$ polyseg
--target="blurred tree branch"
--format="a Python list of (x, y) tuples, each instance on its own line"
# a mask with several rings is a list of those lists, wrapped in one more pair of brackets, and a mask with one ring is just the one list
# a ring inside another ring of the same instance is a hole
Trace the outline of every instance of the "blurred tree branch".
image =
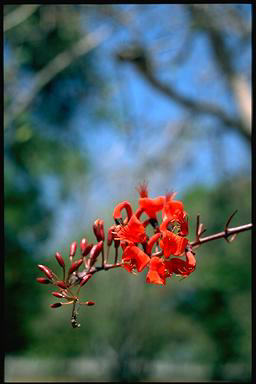
[(214, 54), (215, 60), (220, 70), (226, 78), (228, 86), (233, 95), (241, 116), (240, 130), (246, 136), (251, 136), (251, 96), (249, 87), (245, 79), (240, 74), (236, 73), (235, 69), (233, 68), (232, 53), (228, 47), (223, 34), (215, 20), (212, 14), (208, 12), (213, 10), (207, 6), (201, 5), (186, 5), (189, 11), (195, 24), (199, 27), (206, 33), (210, 43), (211, 48)]
[(4, 18), (4, 32), (6, 32), (12, 28), (16, 27), (18, 25), (23, 22), (31, 15), (35, 12), (38, 7), (40, 7), (40, 4), (34, 4), (28, 5), (30, 4), (25, 4), (18, 7), (13, 11), (7, 14)]
[(14, 103), (6, 113), (7, 118), (5, 118), (5, 127), (6, 127), (28, 108), (35, 97), (42, 89), (49, 82), (59, 73), (64, 70), (78, 58), (96, 47), (109, 37), (111, 32), (109, 28), (101, 27), (95, 31), (85, 36), (70, 48), (59, 54), (52, 60), (41, 70), (37, 74), (32, 81), (33, 85), (30, 90), (27, 90), (25, 94), (21, 93)]
[(168, 97), (173, 101), (185, 108), (195, 113), (206, 114), (216, 117), (227, 127), (236, 129), (241, 134), (248, 140), (250, 140), (250, 133), (247, 126), (240, 119), (229, 116), (224, 109), (217, 105), (212, 103), (195, 100), (180, 93), (170, 85), (163, 82), (157, 78), (152, 69), (152, 61), (145, 49), (145, 48), (137, 44), (132, 44), (120, 50), (116, 53), (117, 60), (131, 62), (135, 67), (153, 87)]

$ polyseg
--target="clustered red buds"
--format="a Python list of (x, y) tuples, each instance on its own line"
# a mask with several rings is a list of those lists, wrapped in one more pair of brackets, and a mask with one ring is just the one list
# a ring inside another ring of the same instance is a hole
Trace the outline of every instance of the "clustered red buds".
[[(77, 313), (76, 304), (82, 304), (93, 307), (95, 301), (89, 300), (82, 302), (79, 297), (80, 290), (92, 277), (97, 271), (120, 267), (130, 272), (140, 272), (148, 268), (146, 283), (165, 285), (167, 278), (175, 274), (186, 277), (196, 269), (195, 255), (186, 238), (188, 231), (187, 215), (184, 210), (182, 202), (173, 200), (175, 193), (150, 199), (146, 183), (138, 187), (139, 195), (138, 208), (134, 213), (130, 201), (123, 201), (114, 208), (113, 215), (115, 223), (108, 229), (106, 240), (107, 252), (105, 257), (104, 248), (105, 240), (104, 223), (101, 218), (94, 221), (92, 228), (97, 241), (94, 245), (89, 243), (86, 238), (82, 238), (80, 245), (81, 256), (74, 260), (77, 250), (77, 241), (71, 242), (69, 256), (69, 266), (67, 267), (63, 257), (60, 252), (56, 252), (55, 257), (62, 269), (63, 277), (59, 278), (51, 269), (39, 263), (38, 267), (46, 277), (38, 277), (37, 282), (44, 284), (51, 284), (60, 290), (51, 292), (52, 295), (64, 301), (51, 304), (51, 308), (58, 308), (66, 304), (73, 304), (71, 324), (74, 328), (79, 326), (76, 319)], [(108, 258), (111, 245), (114, 245), (114, 263), (108, 264)], [(150, 225), (154, 231), (153, 236), (146, 232)], [(100, 254), (102, 255), (101, 264), (97, 266), (97, 261)], [(141, 218), (143, 212), (147, 217), (143, 222)], [(118, 263), (119, 255), (118, 250), (121, 249), (121, 259)], [(162, 212), (162, 219), (158, 217)], [(122, 215), (124, 210), (126, 214)]]

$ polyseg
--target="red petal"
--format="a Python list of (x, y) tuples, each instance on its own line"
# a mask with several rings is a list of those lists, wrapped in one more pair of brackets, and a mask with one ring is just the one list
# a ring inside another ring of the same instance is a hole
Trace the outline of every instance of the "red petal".
[(117, 237), (123, 240), (129, 241), (134, 243), (146, 241), (146, 236), (145, 229), (143, 225), (135, 215), (132, 215), (132, 216), (127, 225), (123, 226), (121, 226), (117, 233)]
[(122, 259), (123, 261), (127, 261), (131, 260), (131, 262), (136, 264), (136, 269), (137, 267), (138, 272), (141, 272), (149, 262), (151, 260), (150, 259), (142, 250), (137, 247), (133, 245), (130, 245), (125, 248)]
[(163, 209), (165, 198), (162, 196), (158, 196), (160, 197), (154, 198), (155, 199), (145, 197), (139, 199), (139, 208), (143, 209), (144, 212), (151, 218), (156, 218), (156, 213)]
[(186, 244), (187, 246), (188, 240), (185, 238), (177, 235), (167, 230), (166, 231), (162, 231), (163, 236), (159, 243), (160, 243), (160, 247), (163, 249), (164, 255), (167, 259), (170, 255), (179, 256), (183, 254), (185, 250)]
[(149, 271), (146, 277), (146, 283), (151, 283), (156, 284), (165, 285), (165, 282), (166, 283), (164, 278), (161, 278), (157, 272), (158, 271), (150, 270)]

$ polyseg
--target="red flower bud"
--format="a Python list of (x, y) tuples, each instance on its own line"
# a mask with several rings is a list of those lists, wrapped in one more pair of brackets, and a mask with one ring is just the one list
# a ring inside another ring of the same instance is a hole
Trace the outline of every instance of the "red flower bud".
[(57, 286), (63, 289), (66, 289), (67, 287), (64, 281), (57, 281), (56, 284)]
[(93, 246), (90, 253), (89, 267), (91, 267), (95, 262), (98, 256), (102, 250), (103, 248), (103, 241), (100, 241), (100, 242)]
[(83, 238), (80, 243), (80, 247), (82, 255), (84, 256), (84, 254), (88, 245), (88, 242), (86, 238)]
[(53, 278), (53, 272), (47, 267), (43, 265), (37, 265), (40, 270), (43, 271), (48, 278), (51, 279)]
[(64, 260), (61, 254), (62, 253), (56, 252), (55, 256), (59, 264), (63, 269), (65, 266)]
[(81, 288), (92, 276), (92, 274), (88, 273), (90, 274), (85, 275), (82, 279), (80, 283)]
[(78, 260), (73, 262), (69, 270), (69, 274), (73, 273), (73, 272), (79, 268), (83, 262), (83, 259), (82, 258)]
[(70, 248), (70, 258), (71, 260), (74, 256), (76, 252), (77, 246), (77, 242), (75, 241), (71, 243)]
[(59, 298), (63, 298), (64, 296), (62, 293), (58, 292), (52, 292), (52, 295)]
[(116, 226), (111, 226), (108, 231), (107, 244), (109, 246), (111, 246), (114, 236), (112, 232), (113, 229), (114, 231), (115, 227)]
[(44, 284), (48, 284), (52, 282), (48, 279), (44, 277), (39, 277), (35, 279), (37, 280), (37, 282)]
[(93, 301), (86, 301), (86, 303), (85, 304), (89, 306), (91, 306), (95, 305), (95, 302)]
[(105, 237), (104, 232), (104, 223), (102, 219), (96, 219), (93, 225), (93, 230), (98, 242), (102, 240), (103, 242)]
[(63, 305), (61, 304), (63, 303), (53, 303), (55, 304), (51, 304), (50, 307), (53, 308), (57, 308)]

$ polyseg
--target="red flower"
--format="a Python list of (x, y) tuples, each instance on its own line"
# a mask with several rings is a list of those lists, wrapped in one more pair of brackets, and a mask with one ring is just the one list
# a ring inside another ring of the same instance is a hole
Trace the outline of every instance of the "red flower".
[(151, 255), (152, 249), (154, 245), (159, 239), (161, 236), (161, 232), (160, 234), (159, 232), (155, 234), (151, 237), (150, 238), (147, 243), (147, 249), (146, 247), (147, 253), (147, 254)]
[(159, 242), (160, 246), (163, 250), (164, 255), (167, 259), (170, 255), (178, 256), (182, 255), (184, 253), (186, 245), (188, 244), (188, 240), (181, 236), (175, 234), (167, 229), (169, 221), (171, 220), (167, 219), (160, 225), (160, 230), (162, 234), (162, 238)]
[(146, 240), (146, 236), (145, 229), (143, 225), (138, 218), (134, 215), (132, 215), (131, 218), (127, 224), (118, 228), (116, 234), (116, 238), (127, 241), (133, 243), (143, 242)]
[(169, 219), (169, 222), (175, 225), (175, 221), (178, 225), (179, 229), (179, 235), (182, 236), (186, 236), (188, 233), (188, 227), (187, 214), (184, 210), (183, 202), (179, 201), (173, 201), (174, 196), (175, 198), (176, 193), (172, 193), (165, 196), (165, 202), (162, 213), (163, 221)]
[(139, 184), (138, 191), (140, 195), (139, 202), (139, 210), (141, 210), (145, 212), (150, 218), (156, 219), (156, 213), (163, 209), (164, 204), (165, 200), (165, 197), (161, 196), (154, 198), (149, 198), (148, 195), (148, 191), (147, 186), (145, 183), (140, 185)]
[(130, 219), (132, 215), (132, 209), (131, 205), (129, 201), (126, 201), (119, 203), (115, 208), (113, 212), (113, 217), (117, 225), (118, 224), (123, 224), (121, 211), (124, 209), (125, 209), (127, 213), (127, 217), (124, 222), (125, 223), (130, 220)]
[(123, 264), (123, 267), (129, 271), (130, 272), (134, 269), (136, 268), (138, 272), (141, 272), (149, 262), (150, 258), (140, 249), (134, 245), (127, 245), (124, 250), (122, 258), (123, 263), (124, 262), (128, 262), (128, 264)]
[(150, 259), (149, 270), (146, 279), (146, 283), (150, 283), (164, 285), (166, 284), (166, 278), (171, 276), (172, 272), (168, 271), (165, 264), (165, 261), (158, 257), (155, 256)]
[(178, 275), (181, 275), (185, 277), (189, 276), (195, 269), (196, 265), (196, 260), (193, 253), (190, 251), (186, 253), (186, 261), (183, 260), (178, 258), (173, 258), (169, 261), (166, 261), (166, 266), (169, 271), (174, 273)]

